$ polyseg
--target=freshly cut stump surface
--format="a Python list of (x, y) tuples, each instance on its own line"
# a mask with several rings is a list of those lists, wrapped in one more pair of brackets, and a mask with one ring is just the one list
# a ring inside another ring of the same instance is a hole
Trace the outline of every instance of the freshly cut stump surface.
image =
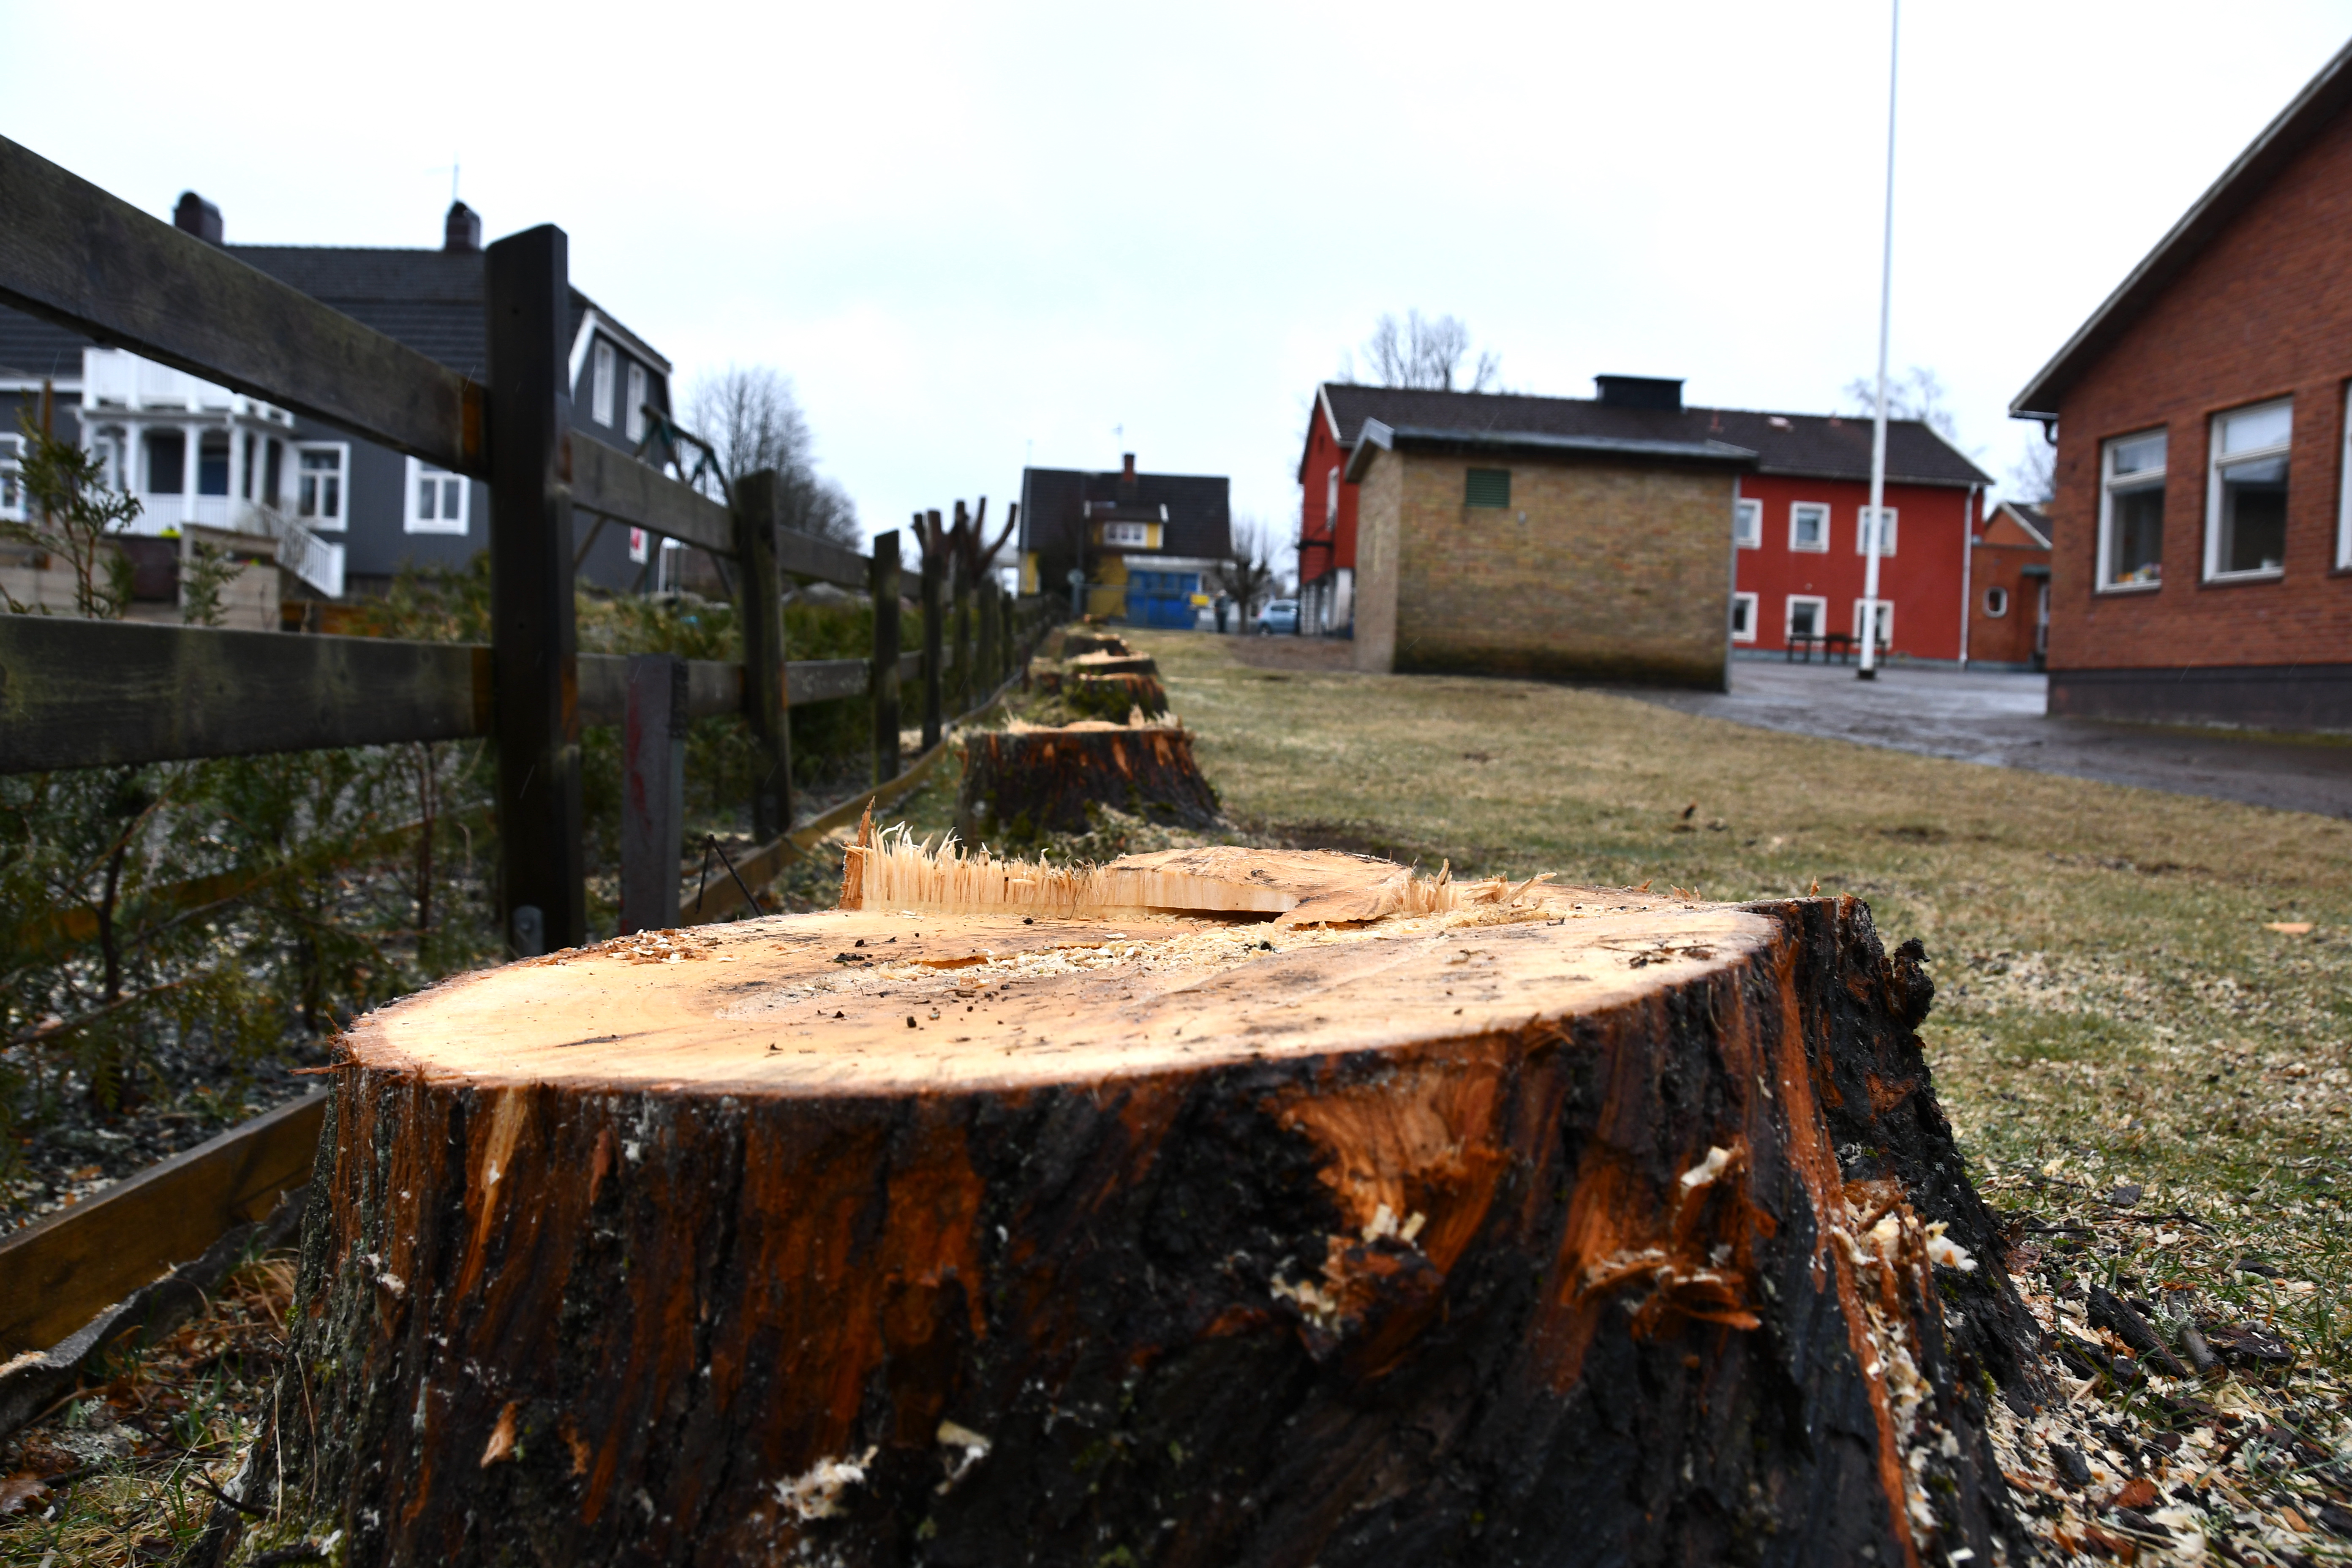
[(1000, 1564), (1923, 1563), (2021, 1552), (1981, 1423), (1990, 1388), (2024, 1384), (2016, 1346), (2031, 1327), (1999, 1269), (1991, 1217), (1968, 1186), (1913, 1035), (1930, 991), (1911, 951), (1888, 960), (1861, 903), (1823, 899), (1732, 908), (1613, 890), (1433, 883), (1356, 856), (1186, 850), (1079, 872), (928, 857), (900, 837), (866, 836), (837, 911), (633, 937), (450, 981), (360, 1021), (335, 1085), (302, 1265), (296, 1363), (243, 1496), (316, 1500), (305, 1529), (341, 1528), (347, 1563)]
[(1160, 719), (1168, 713), (1169, 704), (1165, 689), (1154, 676), (1139, 674), (1076, 674), (1066, 683), (1066, 700), (1075, 711), (1092, 711), (1093, 716), (1108, 721), (1125, 720), (1137, 711), (1147, 719)]
[(1217, 797), (1195, 760), (1191, 732), (1175, 724), (1130, 725), (1087, 720), (1059, 727), (1016, 725), (1005, 731), (978, 731), (968, 734), (956, 815), (960, 829), (970, 838), (1086, 832), (1090, 826), (1088, 805), (1108, 805), (1160, 824), (1207, 827), (1220, 821)]

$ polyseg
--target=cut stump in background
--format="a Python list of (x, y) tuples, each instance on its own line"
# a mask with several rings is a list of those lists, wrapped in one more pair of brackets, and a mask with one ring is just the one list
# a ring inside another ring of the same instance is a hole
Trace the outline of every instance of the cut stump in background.
[(1147, 654), (1098, 652), (1066, 659), (1067, 674), (1074, 678), (1095, 676), (1135, 676), (1156, 677), (1158, 673), (1156, 661)]
[(1135, 649), (1122, 637), (1113, 633), (1079, 629), (1064, 632), (1060, 656), (1068, 659), (1089, 654), (1107, 653), (1122, 656), (1133, 655)]
[(1931, 991), (1911, 947), (1889, 960), (1853, 900), (1723, 906), (1609, 890), (1433, 883), (1354, 856), (1184, 850), (1081, 872), (926, 854), (865, 835), (841, 910), (634, 937), (456, 979), (361, 1020), (336, 1079), (302, 1268), (295, 1364), (242, 1495), (319, 1510), (289, 1528), (341, 1529), (346, 1563), (996, 1564), (1917, 1563), (2023, 1558), (1982, 1425), (1996, 1383), (2022, 1389), (2032, 1327), (2000, 1270), (1993, 1219), (1968, 1184), (1913, 1034)]
[(968, 841), (1009, 837), (1019, 841), (1047, 833), (1084, 833), (1090, 826), (1087, 805), (1108, 805), (1154, 823), (1206, 827), (1219, 822), (1218, 799), (1195, 762), (1191, 733), (1175, 725), (1129, 725), (1087, 720), (1059, 728), (1013, 726), (1008, 730), (975, 731), (966, 736), (964, 771), (957, 805), (958, 829)]
[(1166, 693), (1157, 678), (1145, 674), (1103, 674), (1074, 673), (1064, 688), (1065, 701), (1073, 711), (1108, 721), (1124, 721), (1139, 711), (1146, 721), (1164, 717), (1170, 709)]

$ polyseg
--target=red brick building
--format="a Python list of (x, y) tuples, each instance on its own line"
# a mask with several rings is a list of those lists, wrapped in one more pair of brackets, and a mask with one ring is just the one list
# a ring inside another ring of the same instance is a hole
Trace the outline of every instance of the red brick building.
[[(1872, 428), (1869, 419), (1683, 406), (1678, 381), (1604, 375), (1593, 400), (1324, 384), (1319, 389), (1297, 470), (1303, 489), (1300, 560), (1303, 631), (1342, 633), (1355, 621), (1359, 489), (1346, 475), (1367, 420), (1419, 439), (1527, 446), (1612, 443), (1622, 455), (1637, 455), (1645, 442), (1663, 456), (1671, 443), (1699, 443), (1751, 456), (1725, 522), (1735, 554), (1728, 626), (1734, 651), (1783, 652), (1793, 637), (1861, 634), (1865, 564), (1863, 517), (1868, 503)], [(1951, 662), (1960, 659), (1971, 526), (1987, 477), (1924, 422), (1890, 421), (1885, 504), (1890, 516), (1881, 559), (1879, 634), (1893, 657)]]
[(2295, 729), (2352, 730), (2352, 488), (2347, 489), (2347, 393), (2352, 367), (2352, 47), (2338, 54), (2223, 174), (2011, 404), (2011, 414), (2056, 425), (2049, 662), (2052, 713)]
[(2043, 668), (2047, 649), (2051, 549), (2048, 517), (2039, 506), (2004, 501), (1981, 523), (1972, 552), (1968, 658), (1969, 665), (2035, 669)]

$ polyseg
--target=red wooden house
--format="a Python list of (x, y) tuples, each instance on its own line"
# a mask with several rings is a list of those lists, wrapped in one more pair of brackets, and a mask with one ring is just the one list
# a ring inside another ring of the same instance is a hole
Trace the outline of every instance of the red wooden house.
[[(1486, 440), (1508, 433), (1537, 441), (1608, 440), (1629, 452), (1645, 442), (1708, 442), (1754, 454), (1726, 525), (1736, 555), (1729, 637), (1736, 652), (1781, 652), (1832, 633), (1858, 637), (1864, 622), (1864, 547), (1862, 527), (1868, 497), (1873, 428), (1868, 419), (1684, 406), (1678, 381), (1604, 375), (1592, 400), (1326, 384), (1320, 386), (1298, 467), (1303, 489), (1300, 558), (1303, 632), (1344, 634), (1353, 619), (1358, 487), (1346, 480), (1346, 465), (1368, 418), (1393, 429)], [(1961, 657), (1972, 529), (1989, 477), (1922, 421), (1890, 421), (1878, 616), (1880, 644), (1895, 658), (1957, 662)]]
[(2002, 502), (1980, 524), (1972, 555), (1968, 661), (1972, 665), (2038, 669), (2044, 667), (2050, 616), (2051, 524), (2042, 508), (2022, 502)]

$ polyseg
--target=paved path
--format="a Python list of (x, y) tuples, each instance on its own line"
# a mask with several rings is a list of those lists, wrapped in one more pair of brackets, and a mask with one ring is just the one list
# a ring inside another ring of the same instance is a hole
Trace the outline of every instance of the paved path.
[(1610, 688), (1662, 705), (1769, 729), (1832, 737), (1934, 755), (2352, 818), (2352, 743), (2332, 739), (2292, 740), (2043, 717), (2047, 680), (2040, 676), (1888, 668), (1873, 682), (1859, 681), (1851, 667), (1736, 660), (1728, 694)]

